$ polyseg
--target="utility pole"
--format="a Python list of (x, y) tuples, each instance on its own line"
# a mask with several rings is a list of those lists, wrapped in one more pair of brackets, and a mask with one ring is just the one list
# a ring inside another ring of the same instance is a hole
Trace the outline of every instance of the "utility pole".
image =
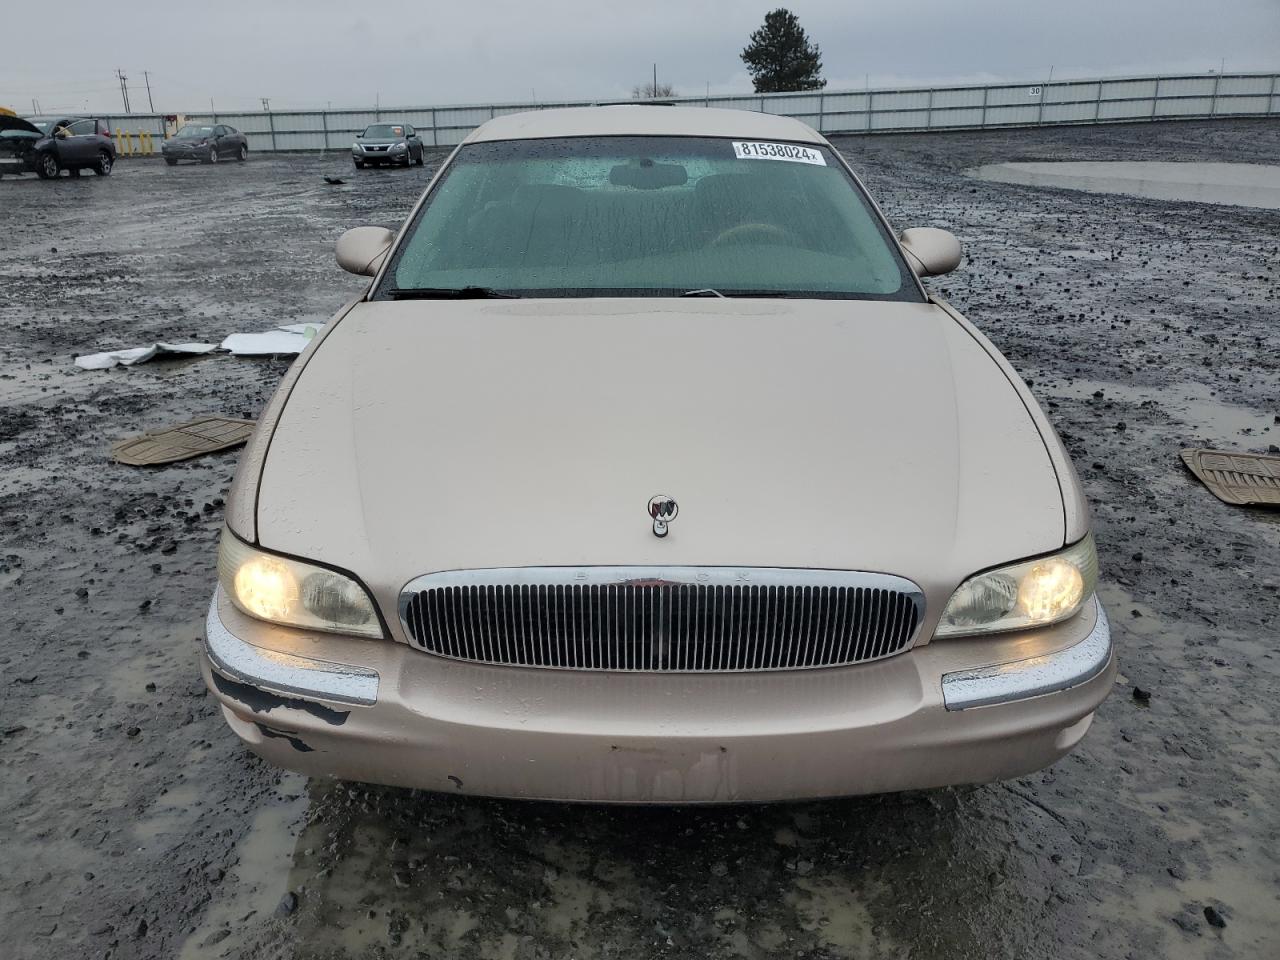
[(658, 95), (657, 76), (656, 69), (656, 62), (653, 65), (653, 82), (651, 90), (651, 97), (656, 98)]
[(123, 104), (126, 114), (131, 113), (127, 87), (127, 76), (122, 72), (120, 68), (117, 68), (116, 75), (120, 83)]
[(144, 70), (144, 76), (148, 97), (149, 108), (151, 113), (155, 113), (151, 90), (149, 82), (149, 72)]
[(32, 97), (32, 101), (33, 115), (40, 115), (40, 111), (38, 108), (36, 98)]

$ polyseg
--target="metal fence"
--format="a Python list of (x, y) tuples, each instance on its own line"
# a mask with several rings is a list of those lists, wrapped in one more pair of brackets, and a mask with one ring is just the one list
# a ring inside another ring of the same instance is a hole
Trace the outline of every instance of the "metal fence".
[[(1008, 84), (671, 98), (670, 102), (685, 106), (744, 109), (794, 117), (828, 135), (1021, 127), (1178, 119), (1280, 115), (1280, 73), (1222, 73), (1056, 81), (1050, 83)], [(535, 109), (592, 105), (599, 100), (314, 111), (203, 112), (186, 114), (188, 121), (230, 124), (248, 135), (251, 151), (310, 151), (347, 148), (356, 134), (375, 122), (398, 121), (414, 125), (427, 144), (453, 147), (480, 124), (496, 116)], [(113, 130), (163, 132), (162, 117), (136, 114), (109, 118)]]

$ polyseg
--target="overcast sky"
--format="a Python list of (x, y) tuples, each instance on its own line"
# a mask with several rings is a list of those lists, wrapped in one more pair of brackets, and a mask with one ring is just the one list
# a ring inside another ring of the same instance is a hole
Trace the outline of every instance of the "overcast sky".
[[(117, 111), (122, 107), (116, 67), (127, 73), (133, 111), (148, 109), (143, 70), (149, 71), (155, 109), (164, 112), (208, 109), (210, 98), (222, 110), (259, 108), (261, 96), (280, 107), (403, 105), (624, 97), (658, 65), (659, 79), (690, 95), (752, 89), (738, 54), (773, 3), (742, 0), (469, 0), (448, 3), (401, 0), (141, 0), (30, 2), (11, 1), (0, 16), (4, 55), (0, 57), (0, 103), (26, 113), (34, 96), (45, 110)], [(830, 89), (938, 82), (1045, 79), (1052, 65), (1055, 77), (1210, 70), (1225, 59), (1226, 70), (1280, 70), (1280, 0), (1021, 0), (795, 0), (790, 6), (821, 50)]]

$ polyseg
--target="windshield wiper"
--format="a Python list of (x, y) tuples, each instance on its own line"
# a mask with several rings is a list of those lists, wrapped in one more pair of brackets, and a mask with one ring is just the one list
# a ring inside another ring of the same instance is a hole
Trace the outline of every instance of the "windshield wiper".
[(517, 294), (508, 293), (481, 286), (466, 286), (460, 288), (428, 287), (394, 288), (388, 291), (388, 295), (394, 300), (419, 299), (497, 299), (520, 298)]
[(687, 291), (679, 295), (682, 297), (708, 297), (726, 298), (726, 295), (712, 288), (701, 288)]

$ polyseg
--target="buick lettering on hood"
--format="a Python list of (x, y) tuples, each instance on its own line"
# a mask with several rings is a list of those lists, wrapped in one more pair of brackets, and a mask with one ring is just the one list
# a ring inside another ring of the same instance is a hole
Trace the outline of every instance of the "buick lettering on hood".
[(327, 325), (284, 377), (244, 453), (229, 500), (201, 663), (229, 727), (262, 758), (306, 774), (469, 794), (578, 801), (681, 803), (786, 800), (883, 792), (1014, 778), (1055, 762), (1083, 738), (1116, 673), (1108, 621), (1096, 597), (1097, 558), (1079, 482), (1053, 429), (1012, 367), (974, 326), (920, 281), (960, 265), (960, 243), (939, 228), (894, 231), (844, 160), (821, 135), (794, 119), (730, 110), (619, 105), (500, 116), (475, 130), (444, 163), (399, 232), (360, 226), (339, 238), (337, 262), (371, 283)]

